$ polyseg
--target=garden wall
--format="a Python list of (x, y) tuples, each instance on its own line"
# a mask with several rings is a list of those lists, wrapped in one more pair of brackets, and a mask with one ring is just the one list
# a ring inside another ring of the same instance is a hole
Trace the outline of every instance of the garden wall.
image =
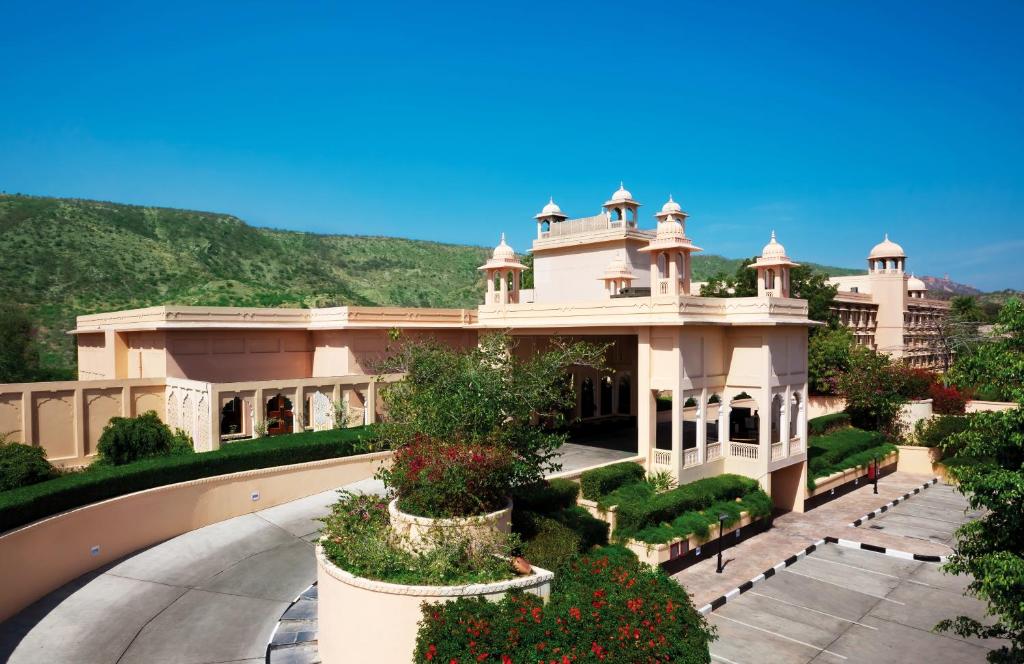
[(844, 397), (835, 396), (809, 395), (808, 400), (808, 408), (807, 417), (810, 419), (843, 411), (847, 405)]
[(143, 548), (208, 525), (291, 501), (371, 477), (391, 452), (373, 453), (235, 473), (164, 486), (111, 499), (72, 510), (41, 520), (0, 536), (0, 621), (5, 620), (35, 601), (81, 575)]
[[(868, 469), (867, 464), (846, 469), (815, 481), (815, 488), (807, 490), (804, 503), (806, 512), (826, 502), (858, 488), (867, 482), (866, 478)], [(898, 453), (892, 453), (881, 460), (880, 471), (880, 477), (897, 471)]]
[(1018, 404), (1014, 402), (999, 402), (989, 401), (969, 400), (966, 404), (966, 413), (1002, 411), (1009, 410), (1016, 408)]

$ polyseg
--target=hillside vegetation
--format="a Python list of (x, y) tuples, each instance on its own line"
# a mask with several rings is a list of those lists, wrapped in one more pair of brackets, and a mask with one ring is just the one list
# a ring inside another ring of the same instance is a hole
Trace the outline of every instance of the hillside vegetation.
[[(104, 202), (0, 194), (0, 234), (4, 247), (0, 275), (7, 287), (0, 293), (0, 303), (23, 305), (36, 328), (46, 377), (75, 377), (74, 341), (66, 335), (77, 315), (160, 304), (317, 307), (347, 304), (449, 307), (474, 307), (482, 300), (483, 284), (477, 268), (487, 258), (486, 248), (383, 237), (315, 234), (254, 227), (231, 215), (174, 209), (133, 206)], [(694, 280), (706, 280), (715, 273), (734, 271), (740, 260), (710, 255), (694, 257)], [(834, 275), (857, 272), (840, 268), (821, 268)]]

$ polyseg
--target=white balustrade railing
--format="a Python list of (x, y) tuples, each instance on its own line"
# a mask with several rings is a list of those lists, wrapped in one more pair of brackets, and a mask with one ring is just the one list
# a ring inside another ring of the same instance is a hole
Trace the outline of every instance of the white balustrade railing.
[(802, 442), (799, 436), (791, 439), (790, 444), (790, 453), (791, 455), (802, 451)]
[(668, 466), (672, 466), (672, 455), (670, 450), (665, 450), (655, 449), (654, 463), (658, 465)]
[(771, 459), (774, 461), (783, 458), (785, 453), (782, 442), (777, 442), (772, 444), (771, 449)]
[(706, 448), (706, 453), (707, 461), (711, 461), (720, 458), (721, 454), (721, 443), (717, 442), (707, 443)]
[(693, 466), (698, 465), (699, 454), (697, 448), (684, 450), (683, 457), (684, 467), (689, 467)]
[(756, 460), (758, 457), (758, 444), (730, 442), (729, 452), (731, 457), (735, 457)]

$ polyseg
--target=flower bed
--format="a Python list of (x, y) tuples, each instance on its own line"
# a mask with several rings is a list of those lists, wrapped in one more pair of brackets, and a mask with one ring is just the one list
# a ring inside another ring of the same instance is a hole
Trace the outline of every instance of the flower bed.
[(685, 589), (659, 570), (626, 559), (604, 555), (580, 558), (564, 568), (554, 580), (548, 604), (530, 595), (514, 593), (497, 603), (462, 599), (440, 606), (424, 608), (413, 662), (491, 662), (504, 664), (526, 662), (575, 662), (580, 661), (706, 663), (711, 635), (706, 619), (695, 610)]
[(0, 493), (0, 532), (83, 505), (143, 490), (186, 481), (236, 472), (348, 456), (361, 452), (360, 441), (370, 438), (371, 428), (361, 427), (321, 432), (292, 434), (238, 443), (214, 451), (194, 454), (149, 458), (119, 466), (101, 466), (60, 476), (54, 479)]
[[(818, 479), (814, 486), (808, 488), (805, 498), (808, 501), (833, 492), (848, 484), (857, 483), (866, 476), (869, 463), (861, 463), (844, 469)], [(880, 463), (880, 473), (884, 474), (895, 470), (899, 455), (894, 445), (889, 447), (893, 447), (893, 451), (879, 457)], [(824, 501), (819, 501), (813, 504), (819, 504)]]
[(814, 490), (819, 480), (856, 467), (866, 465), (873, 459), (886, 456), (896, 451), (896, 447), (886, 441), (884, 434), (848, 427), (823, 436), (813, 436), (809, 438), (808, 453), (807, 489)]

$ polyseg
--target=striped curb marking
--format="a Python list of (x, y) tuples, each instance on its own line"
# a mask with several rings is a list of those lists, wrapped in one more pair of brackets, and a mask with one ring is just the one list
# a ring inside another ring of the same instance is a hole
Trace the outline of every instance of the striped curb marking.
[(779, 571), (793, 564), (813, 552), (828, 540), (822, 539), (789, 557), (758, 575), (710, 602), (699, 609), (700, 614), (707, 615), (749, 590), (759, 583), (773, 576)]
[(282, 623), (286, 621), (284, 617), (299, 601), (305, 598), (309, 599), (312, 591), (317, 590), (317, 582), (315, 582), (308, 587), (295, 597), (282, 614), (281, 618), (277, 623), (268, 640), (265, 653), (265, 663), (270, 664), (272, 659), (272, 653), (282, 650), (294, 645), (302, 645), (311, 641), (296, 641), (291, 644), (275, 644), (274, 642), (277, 635), (282, 626)]
[(904, 559), (924, 562), (943, 563), (947, 562), (948, 556), (929, 555), (912, 553), (891, 549), (885, 547), (839, 538), (829, 536), (823, 541), (844, 547), (864, 550)]
[(912, 496), (936, 484), (938, 480), (938, 476), (920, 486), (916, 488), (900, 497), (897, 498), (872, 512), (861, 517), (849, 524), (850, 527), (858, 527), (867, 521), (873, 519), (881, 514), (886, 512), (897, 504), (908, 499)]

